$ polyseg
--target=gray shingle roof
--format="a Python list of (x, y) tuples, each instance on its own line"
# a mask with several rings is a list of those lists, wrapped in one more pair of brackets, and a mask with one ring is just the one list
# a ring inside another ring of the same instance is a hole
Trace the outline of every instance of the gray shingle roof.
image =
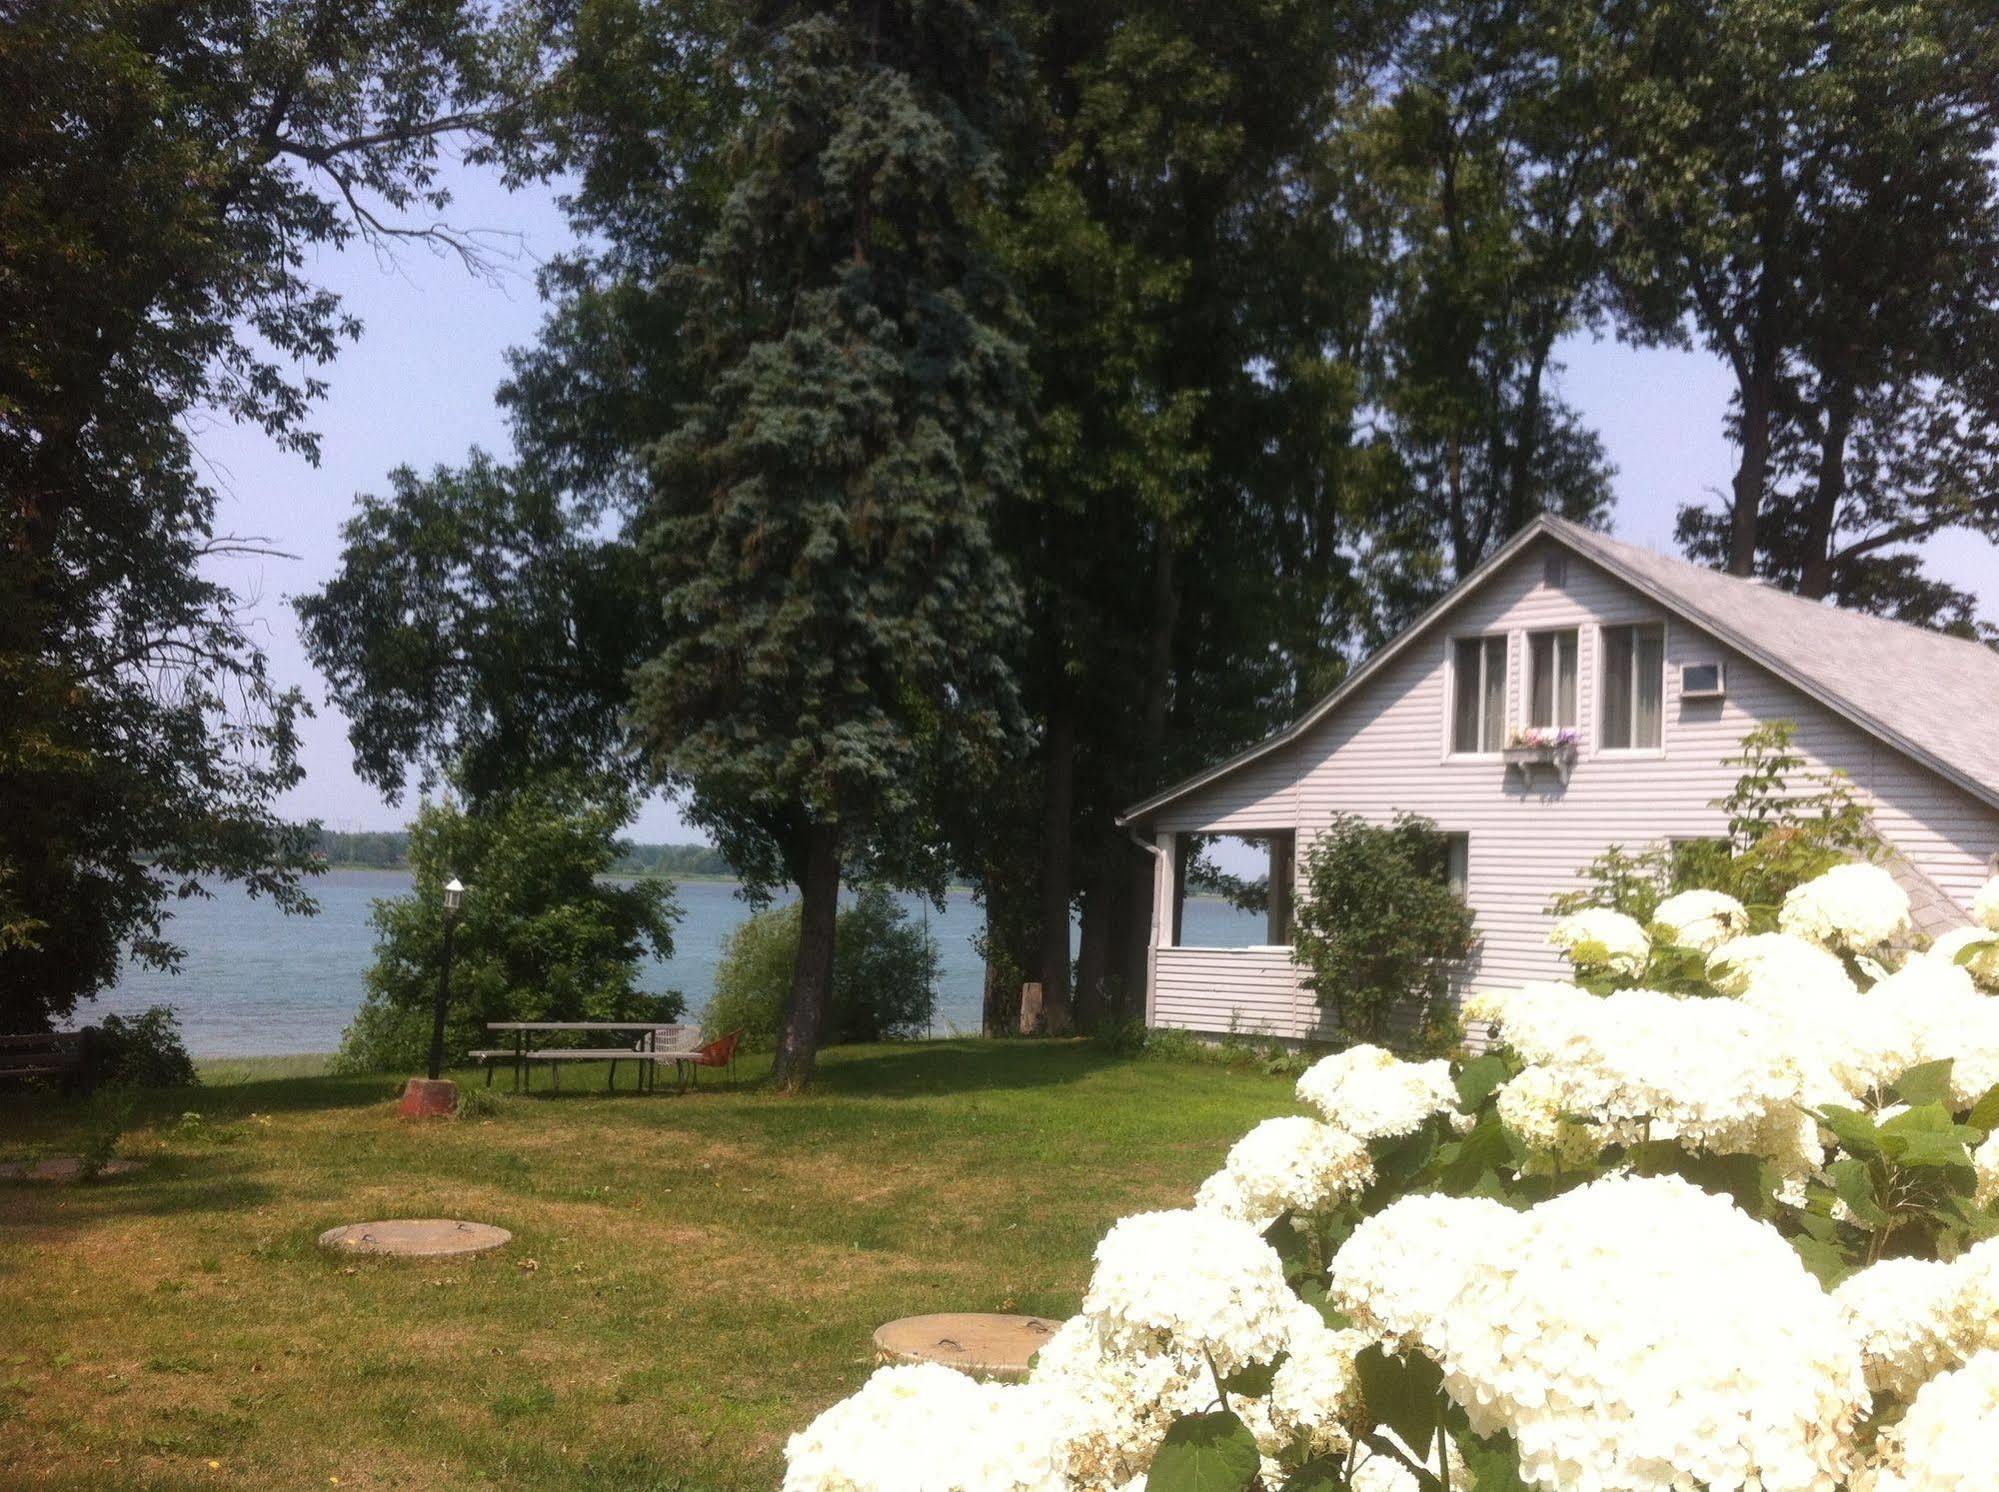
[(1779, 588), (1719, 573), (1552, 517), (1537, 525), (1862, 726), (1990, 802), (1999, 803), (1999, 653), (1980, 643), (1798, 597)]
[(1524, 528), (1386, 646), (1359, 664), (1339, 687), (1293, 723), (1237, 755), (1126, 809), (1119, 821), (1129, 823), (1271, 751), (1305, 731), (1539, 535), (1550, 536), (1716, 636), (1845, 717), (1987, 802), (1999, 807), (1999, 653), (1979, 643), (1797, 597), (1781, 589), (1724, 574), (1545, 515)]

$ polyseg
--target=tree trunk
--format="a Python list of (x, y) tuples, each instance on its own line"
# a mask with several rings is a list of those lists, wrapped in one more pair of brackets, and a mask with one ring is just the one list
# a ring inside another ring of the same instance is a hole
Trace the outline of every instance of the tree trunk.
[(984, 880), (984, 905), (986, 924), (983, 935), (985, 966), (981, 1027), (988, 1037), (1018, 1035), (1022, 985), (1034, 951), (1034, 932), (1031, 918), (1020, 915), (1029, 908), (1005, 889), (1016, 883), (1012, 867), (1003, 865), (987, 869)]
[[(1179, 603), (1173, 538), (1162, 521), (1154, 540), (1152, 629), (1135, 771), (1153, 787), (1164, 785), (1166, 730), (1171, 700), (1173, 650)], [(1123, 1002), (1142, 1005), (1149, 972), (1150, 925), (1155, 872), (1152, 855), (1133, 849), (1128, 873), (1118, 971)]]
[(1754, 574), (1757, 549), (1760, 506), (1766, 485), (1771, 442), (1772, 392), (1768, 378), (1761, 375), (1741, 390), (1741, 454), (1733, 482), (1728, 573), (1746, 577)]
[(799, 943), (790, 994), (773, 1070), (774, 1081), (781, 1090), (795, 1094), (807, 1088), (812, 1078), (830, 1001), (841, 870), (840, 831), (838, 825), (820, 823), (809, 830), (807, 865), (802, 883)]
[(1109, 975), (1114, 908), (1110, 905), (1114, 892), (1114, 878), (1100, 870), (1088, 877), (1080, 895), (1080, 928), (1075, 987), (1073, 997), (1076, 1027), (1080, 1030), (1095, 1030), (1104, 1025), (1111, 1012), (1105, 984)]
[(1072, 849), (1075, 758), (1075, 724), (1069, 701), (1058, 685), (1049, 708), (1045, 737), (1044, 818), (1041, 853), (1038, 966), (1043, 995), (1046, 1028), (1049, 1034), (1062, 1034), (1073, 1027), (1070, 980), (1070, 939), (1072, 888)]
[(1815, 600), (1824, 598), (1834, 586), (1833, 539), (1845, 486), (1844, 456), (1854, 417), (1854, 402), (1849, 388), (1836, 387), (1828, 401), (1820, 446), (1818, 474), (1809, 512), (1803, 549), (1799, 595)]

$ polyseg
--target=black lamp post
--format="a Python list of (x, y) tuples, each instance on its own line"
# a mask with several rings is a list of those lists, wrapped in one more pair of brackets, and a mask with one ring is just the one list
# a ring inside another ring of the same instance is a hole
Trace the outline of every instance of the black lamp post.
[(440, 1079), (442, 1066), (455, 926), (466, 887), (454, 876), (444, 887), (444, 937), (441, 969), (435, 1005), (433, 1030), (427, 1076), (432, 1080)]

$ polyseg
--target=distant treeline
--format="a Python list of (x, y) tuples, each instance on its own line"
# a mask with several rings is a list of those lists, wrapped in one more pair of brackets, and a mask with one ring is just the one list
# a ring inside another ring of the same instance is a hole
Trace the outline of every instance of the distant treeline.
[[(329, 864), (370, 868), (402, 868), (407, 864), (408, 834), (402, 831), (343, 832), (321, 829), (316, 847)], [(715, 848), (698, 844), (636, 844), (612, 867), (617, 872), (633, 874), (663, 873), (676, 876), (731, 875), (730, 867)]]

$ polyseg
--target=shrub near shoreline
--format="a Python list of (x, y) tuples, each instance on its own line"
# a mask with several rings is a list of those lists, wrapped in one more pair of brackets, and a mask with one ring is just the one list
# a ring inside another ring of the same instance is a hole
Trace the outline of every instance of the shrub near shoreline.
[[(885, 1368), (791, 1440), (786, 1492), (882, 1488), (1217, 1492), (1546, 1488), (1551, 1492), (1903, 1492), (1999, 1489), (1999, 1061), (1999, 1006), (1970, 972), (1999, 947), (1999, 880), (1977, 898), (1980, 929), (1925, 948), (1909, 929), (1907, 899), (1883, 870), (1852, 864), (1792, 888), (1769, 917), (1714, 891), (1664, 902), (1649, 925), (1602, 910), (1555, 930), (1582, 980), (1485, 995), (1466, 1013), (1494, 1024), (1500, 1047), (1466, 1062), (1410, 1062), (1365, 1045), (1324, 1058), (1298, 1082), (1311, 1116), (1266, 1120), (1240, 1141), (1188, 1209), (1127, 1217), (1104, 1238), (1082, 1310), (1051, 1341), (1024, 1385), (982, 1385), (936, 1367)], [(1667, 994), (1636, 982), (1670, 968), (1682, 986)]]

